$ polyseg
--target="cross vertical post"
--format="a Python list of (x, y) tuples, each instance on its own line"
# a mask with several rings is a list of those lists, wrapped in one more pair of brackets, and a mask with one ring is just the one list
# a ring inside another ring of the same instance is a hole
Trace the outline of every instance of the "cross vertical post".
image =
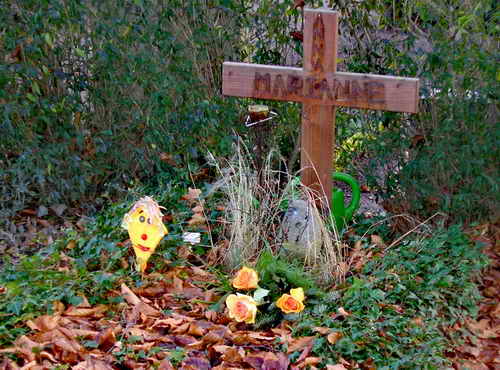
[[(332, 105), (319, 104), (316, 102), (310, 103), (305, 102), (302, 109), (301, 138), (301, 179), (303, 184), (313, 190), (318, 198), (330, 203), (333, 184), (332, 179), (334, 164), (335, 118), (336, 108)], [(304, 64), (303, 69), (306, 82), (320, 84), (326, 80), (327, 74), (336, 72), (338, 17), (336, 12), (317, 10), (305, 9), (304, 14), (305, 19), (304, 34)], [(305, 93), (323, 93), (321, 88), (315, 90), (315, 86)], [(306, 85), (306, 89), (312, 87)]]

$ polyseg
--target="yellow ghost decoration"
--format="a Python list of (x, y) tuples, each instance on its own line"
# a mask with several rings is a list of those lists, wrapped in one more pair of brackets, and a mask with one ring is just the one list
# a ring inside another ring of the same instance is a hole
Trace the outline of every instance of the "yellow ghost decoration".
[(137, 270), (144, 274), (148, 260), (161, 240), (168, 232), (162, 221), (162, 214), (160, 210), (160, 206), (150, 197), (144, 197), (137, 201), (125, 216), (122, 222), (122, 227), (128, 231), (136, 256)]

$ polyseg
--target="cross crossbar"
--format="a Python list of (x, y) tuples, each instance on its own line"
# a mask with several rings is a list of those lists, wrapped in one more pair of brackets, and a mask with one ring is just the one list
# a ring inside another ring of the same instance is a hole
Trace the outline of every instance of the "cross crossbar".
[(309, 76), (300, 68), (229, 62), (224, 62), (223, 67), (223, 95), (306, 103), (317, 105), (330, 105), (355, 108), (414, 113), (418, 112), (418, 99), (417, 95), (419, 80), (415, 78), (408, 78), (370, 74), (348, 73), (344, 72), (328, 73), (320, 80), (314, 76)]

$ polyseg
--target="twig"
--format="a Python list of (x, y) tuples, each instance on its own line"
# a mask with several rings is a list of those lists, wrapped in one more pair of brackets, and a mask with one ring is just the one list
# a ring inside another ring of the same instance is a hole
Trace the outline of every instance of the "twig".
[(442, 215), (442, 213), (438, 212), (433, 215), (413, 228), (391, 243), (387, 248), (390, 248), (396, 245), (406, 237), (414, 231), (421, 226), (425, 224), (436, 216), (438, 215)]

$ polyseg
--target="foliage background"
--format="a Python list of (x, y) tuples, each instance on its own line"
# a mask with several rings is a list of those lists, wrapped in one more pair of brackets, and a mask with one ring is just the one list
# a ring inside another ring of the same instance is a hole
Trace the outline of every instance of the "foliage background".
[[(159, 182), (158, 177), (188, 177), (188, 173), (205, 164), (205, 154), (208, 149), (219, 155), (230, 155), (233, 132), (241, 132), (241, 116), (246, 100), (220, 97), (221, 62), (231, 60), (276, 64), (300, 64), (301, 43), (291, 35), (291, 31), (300, 31), (302, 21), (300, 8), (294, 10), (292, 0), (277, 3), (267, 0), (256, 3), (244, 0), (185, 1), (139, 0), (118, 2), (42, 0), (10, 1), (2, 0), (0, 19), (0, 42), (3, 60), (0, 66), (0, 169), (0, 216), (4, 225), (8, 217), (29, 206), (58, 203), (83, 205), (91, 209), (140, 181)], [(493, 216), (498, 199), (498, 97), (498, 10), (494, 1), (365, 1), (358, 4), (340, 0), (330, 2), (334, 9), (341, 11), (341, 70), (414, 76), (422, 78), (421, 114), (411, 115), (341, 109), (337, 118), (338, 163), (340, 167), (355, 172), (361, 170), (369, 183), (393, 201), (393, 208), (423, 216), (441, 209), (453, 220), (466, 221)], [(297, 168), (299, 105), (279, 102), (274, 107), (282, 114), (272, 140)], [(307, 5), (320, 6), (322, 2), (309, 1)]]

